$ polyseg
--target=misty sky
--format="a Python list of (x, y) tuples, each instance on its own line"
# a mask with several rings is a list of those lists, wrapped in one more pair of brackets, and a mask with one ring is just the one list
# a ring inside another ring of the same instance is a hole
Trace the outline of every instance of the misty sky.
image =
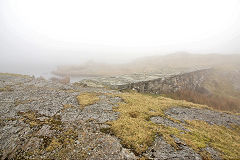
[(18, 66), (22, 64), (41, 64), (46, 63), (59, 64), (80, 63), (90, 59), (97, 60), (103, 60), (111, 62), (118, 62), (125, 61), (136, 57), (182, 51), (197, 53), (240, 53), (240, 0), (136, 0), (123, 0), (119, 1), (109, 0), (84, 0), (86, 1), (74, 0), (0, 0), (0, 67), (2, 72), (10, 65)]

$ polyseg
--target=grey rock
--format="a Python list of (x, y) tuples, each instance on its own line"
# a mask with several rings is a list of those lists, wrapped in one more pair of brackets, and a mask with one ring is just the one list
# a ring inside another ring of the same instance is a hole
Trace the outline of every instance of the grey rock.
[(150, 120), (155, 123), (160, 124), (164, 124), (162, 125), (173, 127), (178, 129), (181, 130), (186, 131), (190, 131), (186, 129), (181, 125), (182, 124), (176, 123), (166, 118), (160, 117), (162, 116), (158, 116), (156, 117), (151, 117)]
[(174, 159), (179, 160), (200, 160), (202, 159), (200, 155), (195, 152), (194, 150), (190, 148), (178, 138), (175, 138), (175, 141), (178, 145), (179, 149), (177, 150), (169, 144), (161, 137), (157, 136), (155, 139), (153, 146), (150, 147), (147, 151), (145, 155), (146, 156), (150, 158), (148, 159), (161, 160), (170, 160)]
[[(138, 159), (130, 150), (126, 149), (121, 145), (120, 140), (113, 136), (100, 132), (101, 128), (110, 127), (102, 123), (108, 121), (118, 119), (118, 113), (114, 112), (112, 107), (120, 101), (120, 98), (107, 96), (104, 93), (114, 93), (115, 91), (102, 88), (96, 88), (77, 86), (70, 84), (62, 84), (41, 79), (35, 79), (32, 77), (28, 77), (9, 75), (4, 75), (0, 74), (0, 86), (11, 85), (12, 90), (7, 90), (0, 93), (0, 159)], [(83, 109), (78, 105), (77, 96), (83, 92), (95, 92), (99, 94), (100, 101), (93, 105), (87, 106)], [(55, 138), (55, 148), (51, 148), (47, 149)], [(64, 108), (64, 104), (70, 104), (71, 108)], [(71, 141), (70, 144), (65, 142)]]
[(201, 149), (205, 151), (206, 151), (210, 154), (212, 159), (215, 160), (222, 160), (222, 159), (219, 152), (212, 148), (212, 147), (206, 146), (208, 147)]
[(212, 124), (222, 125), (230, 128), (232, 123), (233, 124), (240, 125), (240, 116), (236, 115), (228, 114), (229, 113), (219, 112), (215, 111), (206, 109), (190, 108), (178, 107), (173, 107), (167, 110), (166, 110), (165, 114), (166, 114), (169, 116), (178, 120), (201, 120), (207, 122), (207, 123)]

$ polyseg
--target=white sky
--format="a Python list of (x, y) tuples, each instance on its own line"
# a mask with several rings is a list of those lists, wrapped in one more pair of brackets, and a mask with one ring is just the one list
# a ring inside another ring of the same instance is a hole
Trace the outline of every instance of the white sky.
[(86, 0), (84, 1), (78, 0), (0, 0), (0, 58), (5, 62), (24, 60), (33, 62), (37, 61), (69, 63), (71, 62), (76, 63), (90, 59), (102, 60), (104, 59), (115, 62), (119, 60), (125, 60), (128, 58), (173, 52), (182, 51), (197, 53), (240, 53), (240, 0), (134, 0)]

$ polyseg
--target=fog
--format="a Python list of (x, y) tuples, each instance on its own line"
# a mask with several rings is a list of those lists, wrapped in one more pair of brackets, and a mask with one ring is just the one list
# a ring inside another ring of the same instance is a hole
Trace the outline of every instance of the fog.
[(43, 0), (39, 1), (35, 0), (0, 0), (0, 72), (8, 72), (41, 75), (46, 74), (53, 70), (56, 66), (63, 65), (77, 65), (90, 61), (118, 64), (126, 63), (140, 57), (173, 53), (184, 52), (202, 54), (214, 53), (227, 54), (240, 53), (240, 0), (169, 0), (165, 1), (153, 0), (149, 1), (137, 0), (124, 0), (120, 1), (106, 0), (101, 1), (95, 0), (82, 1), (66, 0)]

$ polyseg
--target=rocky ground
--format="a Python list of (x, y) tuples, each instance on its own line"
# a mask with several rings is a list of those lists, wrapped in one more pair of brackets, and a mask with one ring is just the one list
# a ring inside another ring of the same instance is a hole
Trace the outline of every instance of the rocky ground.
[[(73, 85), (66, 85), (41, 79), (36, 79), (31, 77), (27, 77), (10, 75), (0, 75), (0, 87), (2, 90), (0, 93), (0, 115), (1, 119), (0, 130), (0, 145), (1, 151), (0, 153), (1, 159), (24, 159), (22, 158), (31, 159), (134, 159), (135, 155), (128, 150), (122, 147), (119, 140), (115, 137), (101, 132), (101, 128), (107, 127), (103, 122), (116, 119), (118, 114), (112, 111), (113, 105), (119, 101), (119, 98), (111, 98), (105, 94), (113, 92), (105, 89), (89, 88)], [(76, 98), (80, 93), (93, 91), (99, 93), (100, 101), (95, 104), (84, 108), (80, 108)]]
[(81, 82), (84, 83), (88, 85), (110, 86), (121, 85), (125, 85), (130, 83), (134, 83), (138, 82), (151, 80), (160, 78), (164, 78), (179, 74), (180, 73), (170, 74), (162, 74), (158, 73), (154, 74), (149, 74), (145, 73), (147, 74), (130, 74), (126, 75), (112, 76), (98, 77), (96, 78), (86, 79)]
[[(143, 155), (136, 155), (130, 150), (121, 145), (120, 140), (115, 136), (105, 132), (105, 129), (110, 127), (105, 122), (116, 120), (119, 114), (112, 110), (122, 99), (112, 96), (108, 93), (118, 93), (118, 91), (111, 90), (103, 88), (89, 87), (78, 84), (62, 84), (28, 76), (5, 74), (0, 74), (0, 158), (3, 159), (138, 159), (143, 156), (147, 159), (202, 159), (202, 157), (178, 138), (174, 139), (179, 146), (180, 150), (176, 150), (170, 145), (160, 136), (156, 136), (154, 144)], [(203, 120), (209, 123), (218, 124), (230, 127), (230, 124), (240, 125), (240, 116), (235, 116), (207, 110), (203, 112), (198, 109), (193, 109), (174, 107), (166, 111), (167, 115), (179, 120)], [(81, 107), (76, 98), (80, 93), (91, 92), (97, 93), (100, 100), (93, 104), (85, 107)], [(175, 127), (182, 130), (186, 130), (181, 124), (177, 124), (167, 119), (160, 117), (153, 117), (151, 120), (155, 123), (159, 123), (165, 125)], [(212, 155), (213, 159), (221, 159), (216, 151), (210, 147), (206, 148)]]

